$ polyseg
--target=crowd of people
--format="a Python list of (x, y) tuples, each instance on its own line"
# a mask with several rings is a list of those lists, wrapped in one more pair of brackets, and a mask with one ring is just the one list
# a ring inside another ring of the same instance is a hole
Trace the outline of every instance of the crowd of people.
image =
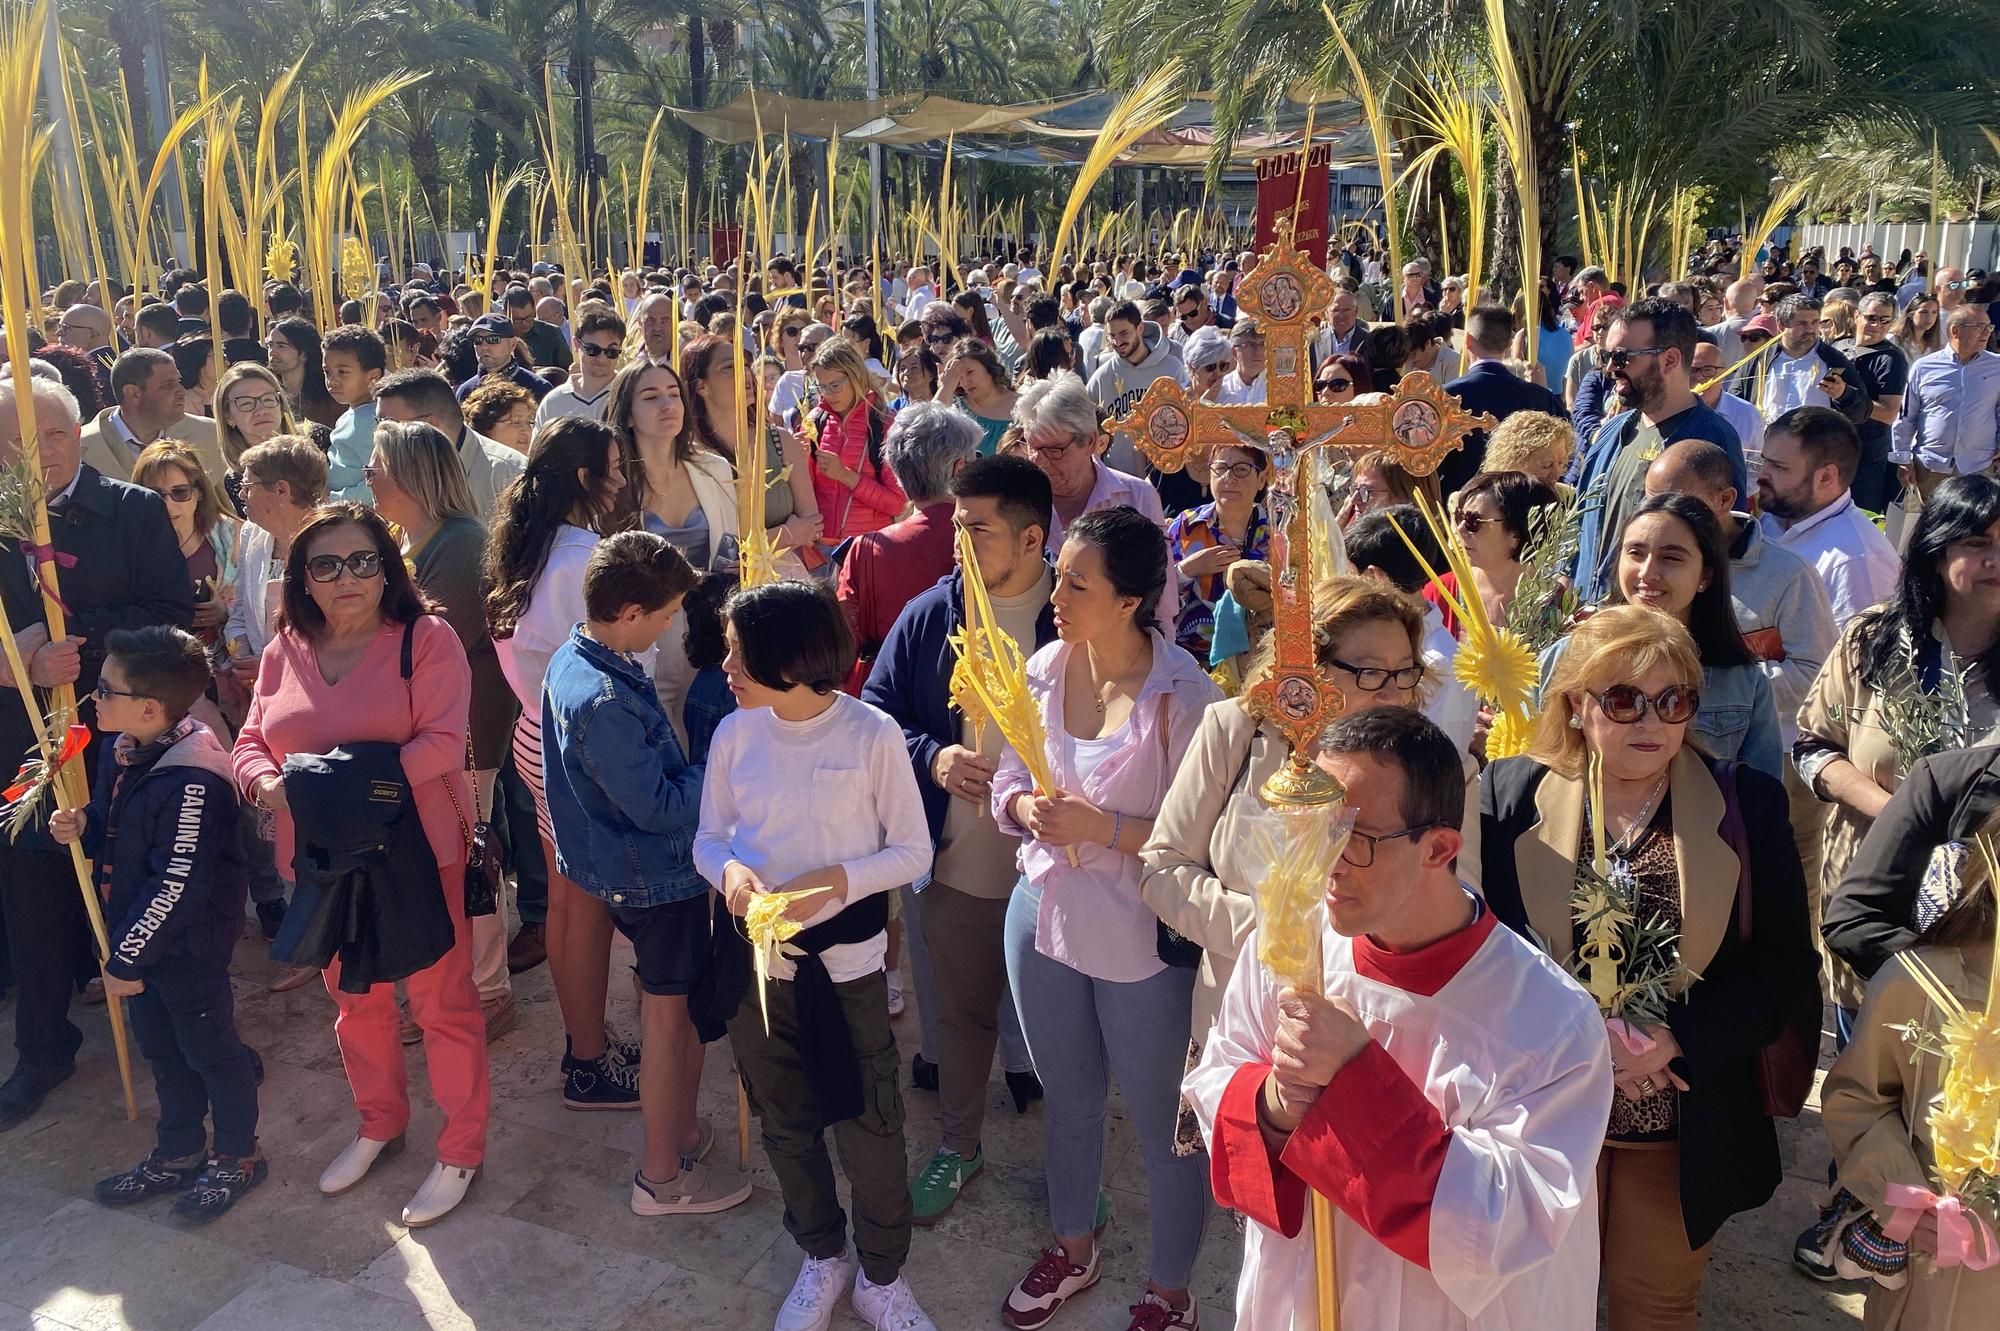
[[(1310, 346), (1319, 403), (1373, 402), (1419, 370), (1498, 423), (1419, 476), (1385, 450), (1342, 457), (1313, 534), (1336, 573), (1315, 590), (1314, 652), (1343, 706), (1311, 757), (1344, 787), (1351, 824), (1324, 892), (1315, 987), (1264, 964), (1255, 891), (1270, 867), (1265, 782), (1287, 759), (1286, 739), (1247, 699), (1273, 667), (1272, 454), (1246, 439), (1168, 474), (1107, 423), (1163, 378), (1218, 406), (1266, 401), (1266, 330), (1236, 292), (1257, 254), (1088, 254), (1045, 272), (1033, 246), (998, 242), (969, 264), (686, 263), (581, 277), (540, 261), (478, 279), (419, 263), (342, 302), (278, 281), (246, 294), (177, 268), (140, 294), (64, 282), (39, 327), (7, 330), (0, 461), (22, 458), (17, 400), (33, 418), (69, 633), (51, 641), (29, 558), (0, 562), (0, 591), (33, 689), (75, 686), (91, 729), (89, 806), (40, 812), (0, 847), (0, 904), (19, 1058), (0, 1090), (0, 1132), (31, 1120), (76, 1068), (75, 1001), (125, 1000), (160, 1100), (155, 1149), (96, 1190), (113, 1207), (164, 1197), (190, 1222), (227, 1212), (269, 1173), (256, 1128), (261, 1061), (236, 1032), (228, 970), (246, 928), (271, 941), (279, 991), (322, 980), (358, 1123), (317, 1184), (328, 1197), (362, 1187), (411, 1121), (404, 1046), (421, 1044), (442, 1126), (405, 1226), (448, 1217), (486, 1164), (489, 1047), (518, 1021), (511, 976), (548, 966), (565, 1039), (548, 1087), (572, 1111), (634, 1111), (644, 1126), (630, 1209), (662, 1219), (726, 1211), (752, 1194), (696, 1106), (706, 1047), (727, 1040), (803, 1262), (775, 1329), (819, 1331), (844, 1301), (872, 1328), (933, 1331), (908, 1274), (913, 1226), (937, 1223), (977, 1184), (995, 1059), (1016, 1112), (1041, 1115), (1049, 1238), (998, 1307), (1009, 1327), (1042, 1328), (1100, 1279), (1113, 1079), (1145, 1173), (1148, 1272), (1132, 1331), (1197, 1327), (1193, 1263), (1227, 1207), (1247, 1229), (1235, 1324), (1247, 1331), (1318, 1326), (1307, 1194), (1332, 1199), (1342, 1326), (1591, 1327), (1603, 1298), (1611, 1331), (1692, 1329), (1718, 1229), (1777, 1193), (1780, 1118), (1799, 1114), (1830, 1003), (1837, 1056), (1821, 1092), (1829, 1187), (1788, 1258), (1813, 1279), (1867, 1281), (1869, 1326), (1943, 1331), (1983, 1324), (2000, 1281), (1896, 1199), (1942, 1191), (1928, 1113), (1941, 1073), (1898, 1044), (1936, 982), (1976, 1007), (1988, 992), (1997, 890), (1973, 844), (1995, 830), (1992, 728), (2000, 713), (2000, 376), (1985, 272), (1873, 252), (1740, 255), (1725, 237), (1644, 283), (1557, 258), (1532, 328), (1516, 306), (1357, 237), (1334, 251)], [(1489, 755), (1497, 720), (1453, 671), (1470, 603), (1535, 647), (1541, 686), (1524, 752)], [(1666, 956), (1642, 1020), (1606, 1019), (1602, 939), (1573, 901), (1607, 872), (1628, 886)], [(1045, 752), (1017, 753), (953, 679), (973, 600), (1017, 646)], [(93, 859), (112, 946), (100, 973), (67, 847)], [(638, 1029), (609, 1021), (614, 934), (630, 943)], [(909, 1178), (907, 1110), (934, 1110), (939, 1146)], [(0, 739), (25, 752), (44, 719), (8, 697)], [(905, 1069), (892, 1024), (916, 1008), (920, 1050)], [(769, 552), (774, 578), (742, 586), (747, 546)]]

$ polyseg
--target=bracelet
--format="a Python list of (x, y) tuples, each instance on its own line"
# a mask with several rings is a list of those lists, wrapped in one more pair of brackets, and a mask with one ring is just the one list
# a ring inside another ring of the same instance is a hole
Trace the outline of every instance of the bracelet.
[(1111, 840), (1108, 844), (1109, 848), (1115, 849), (1122, 833), (1122, 813), (1114, 811), (1114, 831)]

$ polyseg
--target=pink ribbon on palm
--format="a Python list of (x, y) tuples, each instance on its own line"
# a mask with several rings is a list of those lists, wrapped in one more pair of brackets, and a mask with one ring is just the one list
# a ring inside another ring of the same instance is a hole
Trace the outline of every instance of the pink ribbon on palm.
[(18, 542), (21, 552), (34, 560), (37, 566), (37, 577), (43, 591), (50, 596), (66, 615), (72, 613), (56, 589), (56, 579), (51, 576), (43, 576), (43, 568), (52, 564), (59, 569), (74, 568), (78, 562), (75, 555), (58, 550), (51, 544), (37, 544), (26, 538)]
[(1939, 1195), (1917, 1186), (1891, 1183), (1884, 1188), (1884, 1199), (1894, 1212), (1882, 1226), (1884, 1235), (1898, 1242), (1907, 1242), (1926, 1211), (1937, 1214), (1938, 1244), (1936, 1265), (1940, 1270), (1961, 1265), (1972, 1271), (1983, 1271), (2000, 1262), (2000, 1241), (1985, 1217), (1952, 1194)]

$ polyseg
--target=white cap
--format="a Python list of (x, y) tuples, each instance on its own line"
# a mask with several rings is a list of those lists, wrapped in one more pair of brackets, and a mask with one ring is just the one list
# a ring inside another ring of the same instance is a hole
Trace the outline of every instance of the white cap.
[(1213, 325), (1205, 325), (1187, 337), (1182, 349), (1183, 360), (1188, 369), (1193, 370), (1230, 360), (1232, 353), (1231, 339), (1220, 329)]

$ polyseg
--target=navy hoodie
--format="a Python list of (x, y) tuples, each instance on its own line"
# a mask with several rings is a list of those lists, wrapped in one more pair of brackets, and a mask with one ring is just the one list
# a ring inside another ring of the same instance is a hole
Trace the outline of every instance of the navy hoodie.
[(230, 772), (230, 757), (207, 727), (196, 721), (191, 731), (156, 757), (126, 767), (107, 751), (100, 759), (82, 847), (95, 862), (99, 891), (108, 893), (106, 924), (112, 948), (106, 971), (122, 979), (142, 979), (146, 970), (168, 964), (225, 963), (242, 928), (248, 888), (238, 835), (239, 805)]

